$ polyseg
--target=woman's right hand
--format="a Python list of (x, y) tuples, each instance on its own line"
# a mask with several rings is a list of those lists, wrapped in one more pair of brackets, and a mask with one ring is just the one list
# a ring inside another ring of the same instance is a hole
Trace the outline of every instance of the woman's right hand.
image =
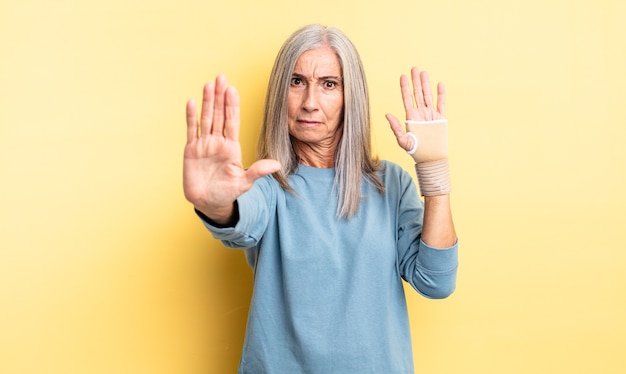
[(240, 144), (238, 140), (240, 121), (239, 95), (235, 87), (228, 85), (225, 75), (219, 75), (214, 83), (209, 81), (204, 87), (201, 112), (198, 121), (196, 104), (194, 99), (189, 100), (186, 107), (187, 127), (187, 141), (184, 152), (183, 179), (183, 186), (186, 199), (192, 203), (194, 207), (216, 223), (228, 223), (233, 215), (234, 203), (239, 196), (251, 188), (256, 179), (280, 170), (280, 162), (273, 160), (260, 160), (254, 163), (247, 169), (243, 169)]

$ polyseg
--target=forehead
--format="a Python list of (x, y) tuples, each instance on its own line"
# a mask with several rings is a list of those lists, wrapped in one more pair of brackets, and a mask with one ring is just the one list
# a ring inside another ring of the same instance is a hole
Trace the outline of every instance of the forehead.
[(338, 58), (334, 50), (331, 47), (325, 46), (305, 51), (305, 52), (300, 55), (294, 67), (294, 73), (309, 76), (341, 76), (341, 66)]

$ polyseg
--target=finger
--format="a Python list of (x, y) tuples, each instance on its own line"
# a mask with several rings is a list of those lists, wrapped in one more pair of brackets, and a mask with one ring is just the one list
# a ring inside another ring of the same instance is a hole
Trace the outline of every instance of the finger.
[(408, 79), (406, 75), (402, 75), (400, 78), (400, 82), (402, 98), (405, 110), (407, 112), (414, 109), (413, 94), (412, 94)]
[(231, 140), (236, 141), (238, 140), (240, 124), (240, 108), (239, 97), (238, 92), (234, 86), (232, 86), (227, 88), (225, 100), (225, 127), (224, 129), (226, 137)]
[(216, 79), (215, 90), (215, 97), (213, 113), (213, 122), (211, 132), (213, 134), (223, 134), (224, 127), (225, 109), (225, 94), (227, 87), (227, 80), (224, 74), (220, 74)]
[(413, 87), (413, 91), (415, 98), (416, 107), (420, 108), (424, 106), (424, 99), (422, 87), (420, 79), (420, 73), (418, 67), (413, 67), (411, 70), (411, 74)]
[(195, 101), (192, 97), (188, 102), (186, 106), (186, 111), (187, 133), (187, 142), (190, 143), (196, 140), (198, 136), (198, 123), (196, 111), (196, 106)]
[(441, 115), (441, 116), (445, 117), (445, 87), (443, 83), (439, 81), (437, 88), (437, 110)]
[(202, 105), (200, 119), (200, 135), (205, 136), (211, 133), (212, 119), (213, 115), (214, 97), (214, 85), (212, 81), (204, 85), (203, 94)]
[(281, 169), (281, 165), (278, 161), (269, 159), (264, 159), (254, 162), (246, 171), (246, 178), (251, 185), (256, 180), (260, 178), (278, 171)]
[(420, 74), (420, 79), (424, 101), (425, 106), (431, 108), (433, 107), (432, 94), (428, 73), (426, 71), (422, 71)]

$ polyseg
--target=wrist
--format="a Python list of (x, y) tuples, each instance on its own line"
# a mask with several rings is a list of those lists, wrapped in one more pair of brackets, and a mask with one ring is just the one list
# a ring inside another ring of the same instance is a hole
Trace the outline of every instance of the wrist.
[(449, 195), (451, 191), (451, 183), (448, 158), (440, 160), (418, 163), (415, 166), (420, 192), (422, 196), (432, 196)]
[(238, 222), (239, 218), (238, 205), (236, 200), (232, 205), (218, 207), (213, 207), (203, 206), (205, 207), (194, 206), (195, 210), (201, 213), (205, 217), (213, 223), (219, 226), (234, 226)]

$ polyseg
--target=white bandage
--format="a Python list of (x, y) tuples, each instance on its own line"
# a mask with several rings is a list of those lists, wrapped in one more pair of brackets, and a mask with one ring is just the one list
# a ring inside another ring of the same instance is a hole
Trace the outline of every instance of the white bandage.
[(413, 144), (412, 148), (408, 151), (406, 152), (410, 155), (413, 155), (416, 151), (418, 147), (418, 140), (414, 133), (408, 132), (407, 135), (409, 135), (413, 140)]

